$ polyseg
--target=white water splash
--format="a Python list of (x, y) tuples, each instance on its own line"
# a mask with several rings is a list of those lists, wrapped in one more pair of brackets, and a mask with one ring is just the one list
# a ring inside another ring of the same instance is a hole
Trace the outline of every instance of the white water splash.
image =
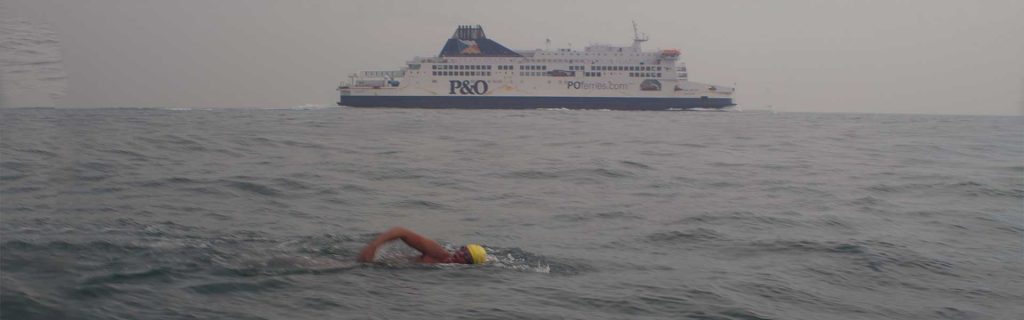
[(498, 267), (518, 271), (542, 273), (548, 274), (552, 271), (549, 265), (540, 261), (531, 262), (524, 258), (516, 257), (510, 253), (503, 255), (489, 255), (486, 263), (488, 263)]

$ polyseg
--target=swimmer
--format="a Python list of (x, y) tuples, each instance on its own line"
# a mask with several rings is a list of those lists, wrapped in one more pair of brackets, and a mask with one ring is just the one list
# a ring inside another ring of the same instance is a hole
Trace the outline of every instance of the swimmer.
[(375, 257), (377, 249), (383, 244), (396, 239), (400, 239), (409, 246), (417, 250), (422, 254), (418, 260), (421, 263), (447, 263), (470, 264), (483, 264), (486, 260), (486, 251), (482, 246), (475, 244), (470, 244), (461, 247), (454, 252), (450, 252), (443, 248), (440, 244), (435, 241), (401, 227), (394, 227), (381, 234), (367, 245), (360, 253), (358, 259), (359, 262), (372, 262)]

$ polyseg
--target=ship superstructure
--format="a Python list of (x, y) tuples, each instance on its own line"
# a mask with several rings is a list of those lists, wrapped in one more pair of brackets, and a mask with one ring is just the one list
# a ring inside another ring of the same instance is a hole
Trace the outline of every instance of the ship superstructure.
[(350, 82), (339, 86), (340, 96), (339, 105), (358, 107), (504, 109), (523, 109), (546, 108), (634, 110), (679, 110), (699, 108), (718, 109), (734, 105), (732, 100), (733, 88), (689, 81), (685, 64), (679, 61), (680, 51), (675, 49), (644, 52), (640, 46), (648, 38), (637, 31), (634, 23), (634, 40), (631, 46), (589, 45), (582, 51), (567, 49), (512, 50), (486, 37), (481, 26), (459, 26), (436, 57), (415, 57), (399, 70), (381, 71), (365, 71), (350, 75)]

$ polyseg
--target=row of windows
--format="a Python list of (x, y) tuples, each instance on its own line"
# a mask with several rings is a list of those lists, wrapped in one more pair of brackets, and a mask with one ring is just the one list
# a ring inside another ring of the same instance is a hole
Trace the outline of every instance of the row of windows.
[(598, 66), (592, 66), (591, 70), (610, 71), (661, 71), (662, 67), (658, 66)]
[(520, 72), (520, 76), (544, 76), (548, 74), (545, 72)]
[[(431, 75), (438, 76), (491, 76), (491, 72), (485, 71), (434, 71)], [(661, 77), (661, 73), (647, 72), (649, 73), (639, 72), (631, 72), (628, 77), (641, 77), (645, 78), (656, 77)], [(520, 72), (519, 76), (545, 76), (549, 74), (546, 72)], [(584, 77), (601, 77), (603, 73), (599, 72), (584, 72)], [(683, 77), (685, 77), (684, 73)]]
[(437, 70), (490, 70), (492, 66), (488, 65), (432, 65), (432, 69)]
[(487, 71), (435, 71), (431, 73), (435, 76), (491, 76), (491, 72)]
[(647, 73), (643, 72), (632, 72), (628, 74), (631, 77), (642, 77), (646, 78), (655, 77), (661, 77), (661, 73), (655, 73), (651, 72)]
[[(590, 70), (597, 71), (661, 71), (663, 67), (659, 66), (592, 66)], [(491, 70), (493, 66), (489, 65), (432, 65), (432, 70)], [(547, 65), (520, 65), (519, 70), (547, 70)], [(512, 70), (515, 68), (511, 65), (498, 65), (497, 70)], [(569, 70), (576, 71), (580, 71), (584, 70), (584, 66), (569, 66)]]
[(390, 76), (395, 77), (403, 75), (401, 71), (363, 71), (364, 75), (368, 77), (375, 77)]

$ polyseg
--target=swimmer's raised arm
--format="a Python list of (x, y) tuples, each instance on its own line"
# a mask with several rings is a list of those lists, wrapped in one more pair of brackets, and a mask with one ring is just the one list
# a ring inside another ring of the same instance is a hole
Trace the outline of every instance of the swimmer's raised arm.
[(429, 257), (438, 261), (447, 259), (449, 254), (439, 243), (402, 227), (394, 227), (379, 235), (364, 248), (360, 253), (358, 259), (359, 262), (373, 262), (377, 249), (383, 244), (396, 239), (400, 239), (409, 246), (421, 252), (424, 257)]

